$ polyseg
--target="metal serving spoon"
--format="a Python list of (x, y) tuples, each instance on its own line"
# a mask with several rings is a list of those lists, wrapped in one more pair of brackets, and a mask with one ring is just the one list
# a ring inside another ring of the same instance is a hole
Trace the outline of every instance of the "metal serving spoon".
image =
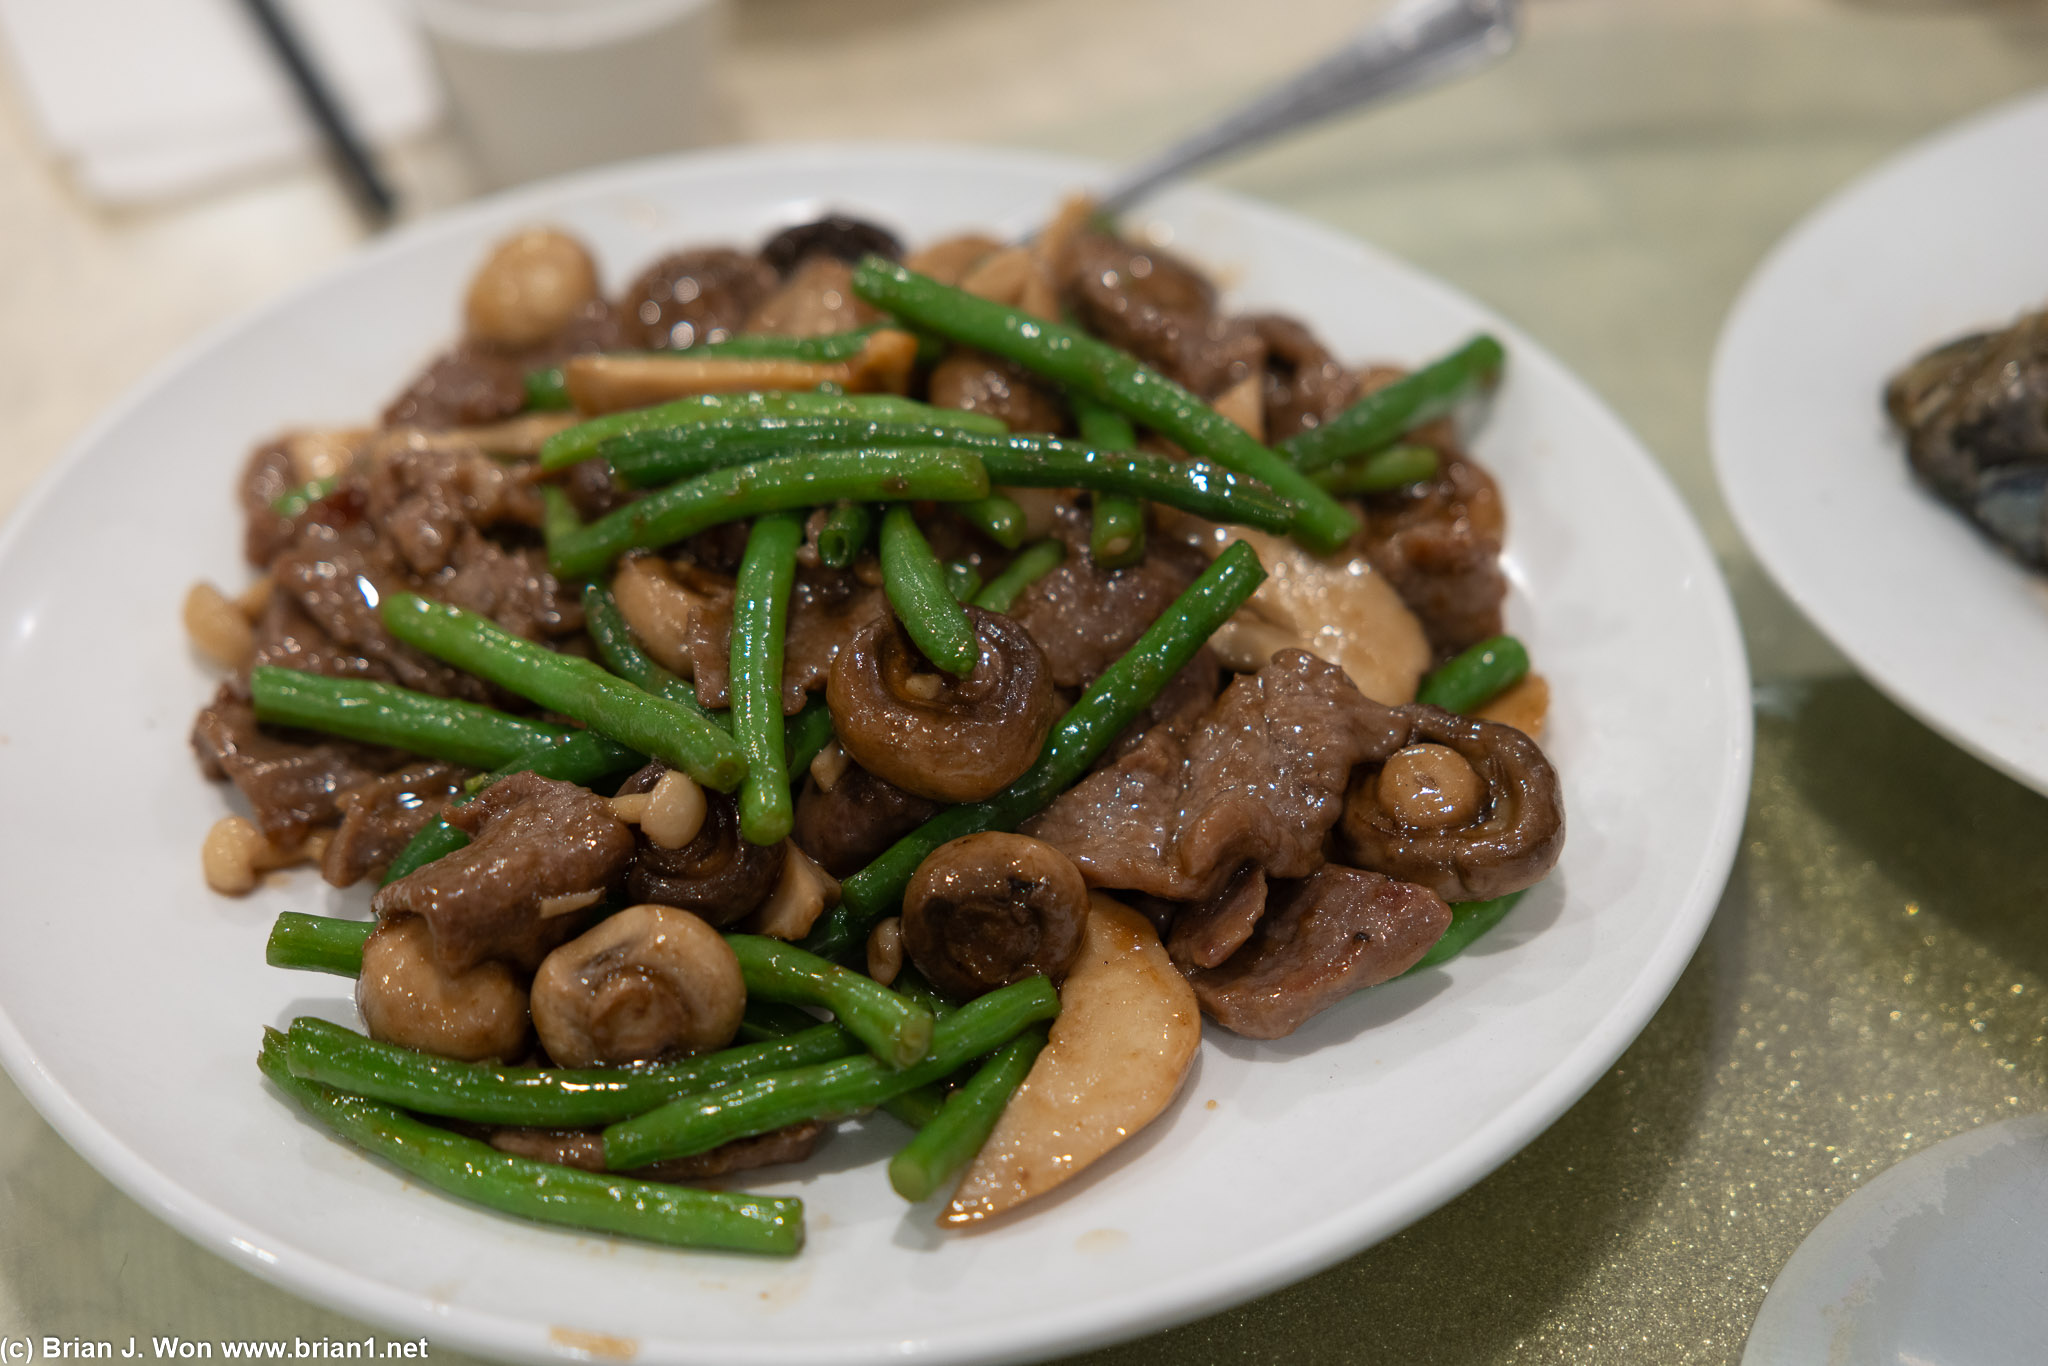
[(1419, 90), (1476, 70), (1509, 54), (1518, 40), (1520, 0), (1401, 0), (1335, 52), (1109, 183), (1098, 194), (1098, 209), (1111, 217), (1135, 204), (1163, 184), (1216, 159), (1334, 115), (1405, 92)]

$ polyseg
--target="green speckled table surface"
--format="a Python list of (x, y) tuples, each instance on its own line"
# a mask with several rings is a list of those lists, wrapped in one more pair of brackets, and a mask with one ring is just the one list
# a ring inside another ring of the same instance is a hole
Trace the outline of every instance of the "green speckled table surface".
[[(2048, 79), (2048, 5), (1816, 0), (1534, 0), (1525, 50), (1488, 77), (1310, 134), (1219, 175), (1219, 181), (1366, 237), (1469, 290), (1542, 338), (1617, 407), (1666, 466), (1706, 527), (1735, 591), (1758, 681), (1755, 786), (1735, 874), (1702, 948), (1642, 1037), (1580, 1103), (1500, 1171), (1401, 1235), (1294, 1287), (1209, 1319), (1095, 1354), (1097, 1362), (1732, 1363), (1773, 1276), (1807, 1232), (1851, 1191), (1907, 1154), (1985, 1121), (2048, 1109), (2047, 803), (1952, 748), (1859, 681), (1766, 582), (1736, 536), (1712, 484), (1703, 416), (1710, 348), (1734, 292), (1771, 242), (1828, 193), (1919, 135)], [(741, 0), (732, 65), (737, 130), (752, 138), (816, 134), (836, 102), (860, 94), (874, 134), (967, 136), (1128, 158), (1296, 62), (1359, 18), (1359, 5), (1317, 0), (1253, 9), (1221, 0), (1030, 0), (950, 7), (931, 0)], [(286, 173), (203, 202), (114, 218), (91, 211), (35, 159), (18, 107), (0, 98), (0, 218), (15, 249), (0, 265), (0, 507), (16, 496), (98, 408), (191, 332), (329, 263), (356, 232), (317, 171)], [(361, 1338), (368, 1330), (305, 1304), (196, 1249), (93, 1173), (0, 1077), (0, 1335)], [(399, 175), (425, 203), (457, 199), (468, 187), (459, 159), (431, 142), (400, 153)], [(118, 297), (130, 323), (113, 334), (89, 321)], [(901, 80), (910, 61), (938, 78)]]

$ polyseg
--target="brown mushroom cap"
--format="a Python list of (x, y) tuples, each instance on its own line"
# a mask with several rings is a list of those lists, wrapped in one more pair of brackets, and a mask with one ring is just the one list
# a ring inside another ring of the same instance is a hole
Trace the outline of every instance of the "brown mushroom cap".
[(667, 906), (641, 905), (622, 910), (550, 954), (536, 975), (532, 993), (533, 1021), (552, 1060), (564, 1067), (600, 1066), (704, 1052), (727, 1046), (737, 1032), (745, 1007), (745, 986), (736, 956), (720, 934), (695, 915)]
[(1460, 716), (1427, 705), (1394, 709), (1410, 724), (1404, 752), (1413, 747), (1436, 744), (1464, 758), (1486, 789), (1472, 820), (1428, 829), (1402, 820), (1393, 784), (1380, 783), (1381, 764), (1362, 765), (1353, 777), (1339, 829), (1353, 861), (1363, 868), (1424, 886), (1450, 902), (1490, 899), (1533, 885), (1553, 867), (1564, 845), (1565, 819), (1557, 774), (1533, 740), (1511, 727)]
[(981, 832), (948, 842), (929, 855), (917, 869), (903, 901), (902, 939), (905, 955), (939, 991), (965, 999), (1040, 973), (1060, 981), (1080, 955), (1089, 897), (1086, 884), (1070, 859), (1043, 841), (1004, 832)]
[(469, 1061), (511, 1061), (523, 1053), (528, 1035), (527, 994), (509, 967), (500, 962), (485, 962), (451, 974), (437, 965), (428, 923), (416, 915), (403, 915), (384, 920), (365, 942), (355, 996), (370, 1037), (433, 1054)]
[[(780, 881), (787, 850), (784, 844), (761, 846), (746, 842), (740, 835), (736, 801), (729, 795), (706, 790), (704, 817), (695, 838), (679, 849), (666, 849), (652, 843), (643, 833), (638, 838), (637, 855), (626, 880), (627, 895), (637, 901), (686, 909), (715, 926), (729, 925), (761, 906)], [(620, 794), (651, 792), (667, 768), (657, 762), (636, 773), (620, 787)]]
[(834, 659), (826, 696), (841, 747), (863, 768), (916, 795), (953, 803), (979, 800), (1000, 791), (1035, 762), (1054, 719), (1056, 700), (1051, 673), (1042, 652), (1023, 627), (1011, 618), (970, 606), (967, 610), (981, 648), (975, 671), (963, 680), (933, 669), (912, 643), (893, 614), (882, 614), (863, 625)]

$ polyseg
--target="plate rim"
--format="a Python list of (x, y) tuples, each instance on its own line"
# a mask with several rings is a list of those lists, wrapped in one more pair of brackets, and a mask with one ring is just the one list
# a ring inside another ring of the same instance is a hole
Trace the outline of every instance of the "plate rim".
[[(1382, 248), (1311, 218), (1203, 182), (1174, 187), (1192, 212), (1212, 205), (1239, 219), (1280, 224), (1435, 291), (1486, 319), (1523, 364), (1549, 370), (1547, 382), (1571, 391), (1641, 467), (1650, 496), (1660, 501), (1705, 581), (1698, 602), (1726, 672), (1723, 762), (1712, 824), (1689, 882), (1638, 976), (1544, 1079), (1410, 1178), (1407, 1198), (1368, 1219), (1333, 1216), (1262, 1251), (1249, 1267), (1241, 1259), (1121, 1306), (1009, 1345), (978, 1342), (965, 1329), (890, 1343), (837, 1343), (723, 1352), (721, 1360), (862, 1363), (913, 1357), (929, 1361), (1003, 1362), (1050, 1357), (1124, 1341), (1226, 1310), (1313, 1273), (1396, 1234), (1471, 1188), (1528, 1145), (1596, 1084), (1647, 1025), (1699, 947), (1731, 874), (1747, 809), (1755, 739), (1748, 660), (1729, 589), (1704, 532), (1663, 465), (1593, 387), (1498, 311)], [(527, 205), (626, 192), (664, 174), (843, 156), (934, 166), (963, 162), (1062, 175), (1069, 183), (1099, 183), (1110, 167), (1093, 159), (1020, 148), (905, 140), (808, 140), (665, 154), (587, 170), (502, 191), (436, 213), (359, 246), (278, 295), (240, 311), (174, 350), (87, 426), (37, 479), (0, 530), (0, 564), (54, 492), (107, 434), (227, 340), (297, 306), (333, 279)], [(537, 1363), (587, 1358), (587, 1351), (536, 1339), (537, 1323), (432, 1301), (302, 1249), (266, 1250), (261, 1232), (217, 1209), (115, 1137), (33, 1056), (4, 1002), (0, 1002), (0, 1060), (46, 1123), (120, 1191), (203, 1249), (306, 1301), (388, 1328), (420, 1329), (457, 1348)], [(641, 1356), (680, 1361), (659, 1341), (641, 1341)]]
[[(1981, 762), (2029, 789), (2048, 794), (2048, 762), (2037, 769), (1998, 752), (1990, 739), (1957, 723), (1935, 702), (1900, 683), (1875, 649), (1848, 634), (1824, 609), (1825, 593), (1785, 569), (1784, 552), (1770, 537), (1758, 535), (1757, 512), (1737, 490), (1743, 486), (1733, 475), (1731, 416), (1737, 348), (1758, 325), (1752, 320), (1810, 242), (1824, 237), (1851, 205), (1883, 184), (1937, 160), (1953, 146), (1966, 143), (2006, 124), (2037, 120), (2048, 126), (2048, 89), (2037, 89), (1997, 102), (1922, 135), (1859, 172), (1808, 209), (1771, 244), (1744, 281), (1723, 319), (1712, 354), (1707, 409), (1709, 449), (1717, 487), (1743, 542), (1776, 587), (1798, 609), (1804, 619), (1853, 665), (1857, 674), (1912, 717)], [(1988, 538), (1982, 546), (1987, 565), (2012, 567)], [(1962, 514), (1936, 508), (1952, 518)]]

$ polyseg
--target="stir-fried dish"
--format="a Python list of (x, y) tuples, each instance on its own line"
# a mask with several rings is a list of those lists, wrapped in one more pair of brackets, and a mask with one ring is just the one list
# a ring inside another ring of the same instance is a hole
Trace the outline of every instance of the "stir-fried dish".
[(1073, 204), (1028, 247), (958, 236), (909, 253), (881, 226), (837, 217), (779, 232), (757, 251), (696, 247), (661, 257), (610, 298), (586, 249), (560, 231), (527, 230), (494, 249), (468, 288), (464, 334), (365, 428), (285, 433), (253, 453), (239, 484), (254, 583), (234, 597), (200, 584), (185, 609), (194, 643), (228, 672), (192, 733), (202, 766), (247, 805), (207, 836), (204, 873), (221, 893), (250, 892), (268, 870), (309, 863), (334, 887), (372, 886), (371, 920), (281, 915), (269, 961), (353, 977), (361, 1031), (309, 1016), (264, 1034), (264, 1072), (319, 1120), (433, 1185), (513, 1214), (682, 1245), (788, 1254), (802, 1243), (801, 1202), (709, 1187), (731, 1173), (803, 1160), (839, 1121), (884, 1109), (906, 1132), (888, 1178), (911, 1201), (952, 1191), (940, 1221), (971, 1226), (1051, 1190), (1161, 1114), (1178, 1090), (1208, 1020), (1255, 1040), (1284, 1037), (1357, 991), (1453, 957), (1555, 864), (1565, 829), (1557, 777), (1536, 742), (1548, 694), (1502, 621), (1504, 516), (1495, 483), (1459, 445), (1458, 411), (1496, 383), (1503, 353), (1484, 336), (1414, 371), (1347, 366), (1293, 318), (1227, 313), (1212, 282), (1168, 252), (1117, 236)]
[(1919, 478), (2023, 562), (2048, 567), (2048, 312), (2028, 314), (2004, 330), (1967, 335), (1939, 347), (1914, 361), (1890, 381), (1885, 397), (1889, 413), (1905, 433), (1910, 464)]

